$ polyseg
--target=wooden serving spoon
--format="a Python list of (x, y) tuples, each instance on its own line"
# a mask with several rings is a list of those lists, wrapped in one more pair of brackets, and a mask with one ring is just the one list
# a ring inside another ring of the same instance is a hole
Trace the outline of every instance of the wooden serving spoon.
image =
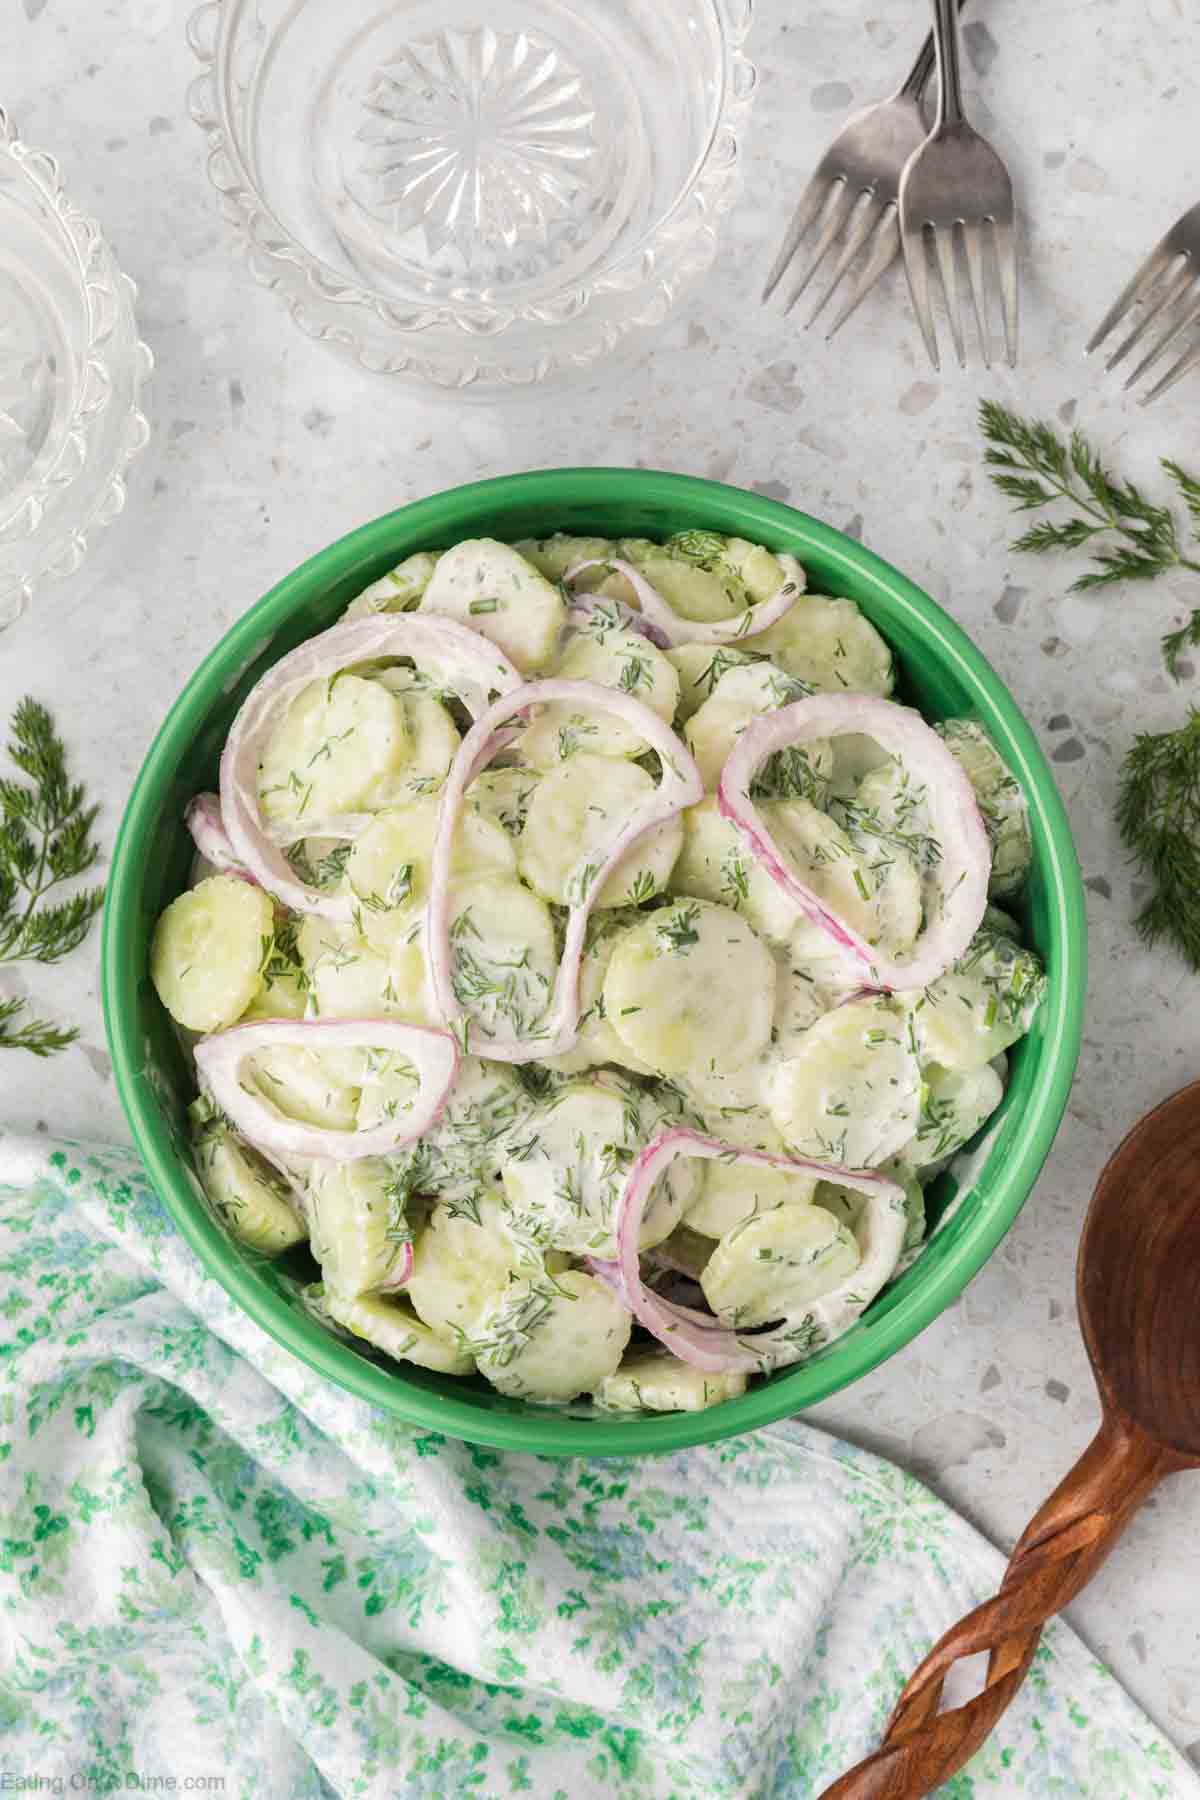
[[(1165, 1475), (1200, 1466), (1200, 1082), (1166, 1100), (1132, 1130), (1103, 1170), (1086, 1219), (1077, 1265), (1077, 1310), (1104, 1410), (1100, 1430), (1081, 1459), (1029, 1525), (1013, 1553), (1000, 1591), (947, 1632), (922, 1663), (900, 1696), (880, 1749), (827, 1789), (820, 1800), (918, 1800), (947, 1780), (978, 1750), (1016, 1694), (1035, 1654), (1045, 1622), (1073, 1600), (1097, 1571), (1140, 1506)], [(944, 1682), (954, 1662), (982, 1651), (990, 1652), (985, 1686), (972, 1700), (939, 1713)]]

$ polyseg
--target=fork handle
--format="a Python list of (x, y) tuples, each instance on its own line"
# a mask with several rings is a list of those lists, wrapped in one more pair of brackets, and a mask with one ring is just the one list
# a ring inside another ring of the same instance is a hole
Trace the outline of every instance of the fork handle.
[[(899, 91), (900, 95), (910, 99), (920, 100), (935, 70), (937, 58), (934, 36), (930, 32), (925, 39), (920, 52), (909, 74)], [(968, 4), (968, 0), (958, 0), (960, 11)]]
[(935, 130), (960, 124), (964, 120), (959, 53), (958, 0), (932, 0), (939, 83), (935, 123)]

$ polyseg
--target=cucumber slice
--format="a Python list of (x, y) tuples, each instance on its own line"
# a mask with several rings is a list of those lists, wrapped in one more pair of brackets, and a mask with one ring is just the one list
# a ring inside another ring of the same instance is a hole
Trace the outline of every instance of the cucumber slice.
[(986, 930), (981, 930), (958, 966), (921, 993), (905, 997), (922, 1062), (935, 1063), (949, 1070), (970, 1071), (990, 1062), (1028, 1032), (1045, 990), (1045, 979), (1040, 962), (1032, 952)]
[(721, 815), (716, 795), (707, 795), (703, 801), (683, 813), (683, 843), (669, 883), (673, 893), (723, 904), (740, 912), (760, 935), (773, 942), (787, 943), (797, 923), (797, 910), (753, 856), (736, 826)]
[[(570, 569), (580, 563), (606, 559), (617, 554), (615, 543), (611, 539), (556, 533), (546, 538), (521, 540), (512, 547), (552, 582), (561, 582)], [(602, 586), (605, 576), (603, 569), (589, 569), (582, 574), (577, 584), (581, 591), (595, 591)]]
[(523, 1126), (532, 1105), (518, 1079), (507, 1067), (464, 1056), (455, 1087), (438, 1121), (411, 1149), (389, 1159), (395, 1175), (409, 1193), (432, 1196), (469, 1219), (474, 1218), (488, 1193), (498, 1185), (505, 1145), (510, 1135), (524, 1134)]
[[(804, 696), (804, 691), (769, 662), (759, 661), (729, 668), (716, 683), (710, 698), (704, 701), (687, 723), (684, 737), (700, 769), (707, 792), (714, 791), (736, 741), (752, 719)], [(767, 760), (753, 786), (757, 798), (774, 794), (799, 795), (814, 801), (824, 796), (833, 764), (832, 750), (827, 740), (816, 740), (778, 753)]]
[(224, 1029), (239, 1020), (262, 987), (264, 968), (272, 953), (275, 925), (274, 904), (264, 890), (231, 876), (215, 875), (172, 901), (157, 921), (150, 954), (151, 977), (160, 999), (175, 1021), (192, 1031), (206, 1033)]
[(580, 1270), (569, 1270), (557, 1276), (519, 1280), (500, 1293), (483, 1312), (469, 1341), (480, 1371), (501, 1393), (538, 1400), (567, 1401), (594, 1390), (617, 1369), (631, 1334), (632, 1317), (605, 1284)]
[[(384, 943), (390, 943), (396, 933), (389, 926), (389, 916), (406, 914), (414, 903), (427, 899), (440, 803), (433, 796), (384, 812), (356, 839), (345, 864), (343, 887), (358, 902), (364, 932), (374, 940), (382, 930)], [(475, 811), (461, 813), (454, 843), (452, 869), (464, 875), (487, 872), (510, 876), (516, 873), (517, 855), (512, 840), (499, 824)]]
[(971, 720), (948, 720), (935, 727), (971, 781), (992, 847), (991, 893), (1002, 898), (1020, 890), (1031, 864), (1032, 850), (1027, 803), (1022, 789), (981, 727)]
[(436, 554), (419, 552), (407, 558), (381, 579), (368, 587), (351, 602), (343, 615), (344, 621), (385, 612), (400, 612), (411, 610), (420, 598), (433, 575), (437, 560)]
[(532, 1036), (551, 999), (558, 967), (558, 950), (552, 917), (546, 905), (515, 878), (489, 874), (461, 877), (449, 886), (451, 972), (455, 997), (464, 1009), (475, 1046), (485, 1056), (488, 1037), (495, 1035), (501, 1022), (518, 1037)]
[(966, 1144), (999, 1107), (1004, 1095), (1004, 1082), (990, 1063), (966, 1071), (948, 1070), (932, 1065), (926, 1069), (920, 1118), (916, 1137), (900, 1151), (897, 1160), (906, 1170), (924, 1171), (941, 1165)]
[[(576, 1254), (612, 1259), (616, 1255), (615, 1222), (626, 1179), (637, 1153), (661, 1126), (661, 1115), (647, 1096), (614, 1080), (596, 1079), (567, 1083), (551, 1101), (540, 1107), (501, 1150), (509, 1232), (537, 1249), (556, 1248)], [(667, 1238), (695, 1191), (695, 1174), (682, 1167), (677, 1181), (670, 1170), (647, 1211), (640, 1242), (644, 1249)]]
[(375, 681), (345, 674), (313, 682), (302, 689), (269, 735), (259, 768), (259, 796), (263, 817), (270, 822), (296, 825), (298, 837), (305, 823), (378, 806), (390, 780), (409, 761), (411, 746), (404, 710), (398, 699)]
[(604, 985), (605, 1013), (614, 1030), (639, 1060), (669, 1075), (697, 1069), (731, 1070), (741, 1068), (760, 1054), (770, 1040), (776, 975), (774, 958), (747, 923), (729, 908), (693, 899), (655, 912), (621, 938), (613, 953)]
[(366, 1296), (355, 1299), (328, 1292), (324, 1296), (324, 1307), (334, 1322), (392, 1358), (445, 1374), (466, 1375), (475, 1371), (474, 1359), (456, 1343), (431, 1330), (401, 1297)]
[[(656, 784), (646, 770), (633, 763), (580, 750), (543, 777), (530, 797), (524, 829), (517, 845), (521, 875), (547, 901), (567, 906), (579, 898), (581, 876), (588, 867), (601, 864), (632, 813), (653, 794)], [(594, 904), (600, 908), (641, 902), (665, 888), (682, 842), (683, 828), (679, 820), (669, 820), (638, 842), (605, 882)]]
[(703, 1183), (699, 1199), (688, 1211), (685, 1222), (689, 1227), (709, 1238), (722, 1239), (737, 1225), (753, 1214), (764, 1214), (780, 1205), (809, 1205), (814, 1199), (816, 1179), (800, 1173), (742, 1163), (726, 1164), (716, 1161), (705, 1161)]
[(916, 864), (899, 846), (870, 839), (853, 839), (832, 817), (803, 799), (762, 803), (761, 812), (781, 852), (809, 887), (842, 919), (868, 941), (894, 954), (912, 946), (920, 930), (923, 916), (922, 883)]
[(309, 1049), (281, 1043), (246, 1059), (241, 1080), (251, 1080), (260, 1093), (288, 1117), (319, 1126), (350, 1131), (356, 1127), (366, 1054), (359, 1050), (316, 1053)]
[(465, 805), (469, 812), (497, 825), (513, 838), (519, 837), (524, 829), (530, 799), (541, 777), (537, 771), (520, 767), (495, 767), (484, 771), (472, 782), (465, 795)]
[(693, 621), (716, 622), (736, 616), (748, 606), (748, 597), (737, 576), (730, 570), (710, 570), (671, 555), (660, 546), (646, 545), (640, 540), (623, 540), (620, 547), (623, 559), (633, 563), (678, 616)]
[(599, 1405), (616, 1411), (695, 1412), (717, 1405), (746, 1392), (746, 1375), (738, 1373), (713, 1374), (691, 1367), (666, 1351), (642, 1351), (627, 1356), (617, 1371), (602, 1382), (594, 1397)]
[(754, 648), (767, 654), (785, 671), (818, 691), (890, 695), (894, 685), (893, 655), (887, 644), (852, 601), (803, 593), (780, 621), (754, 636)]
[(896, 1153), (916, 1132), (920, 1109), (921, 1087), (919, 1069), (902, 1010), (885, 1000), (853, 1000), (822, 1016), (809, 1028), (793, 1054), (776, 1065), (768, 1084), (769, 1106), (777, 1128), (796, 1153), (839, 1163), (848, 1168), (872, 1168)]
[(249, 1247), (271, 1258), (305, 1240), (307, 1233), (286, 1182), (261, 1156), (235, 1134), (223, 1118), (201, 1097), (188, 1108), (198, 1175), (211, 1204), (234, 1237)]
[(709, 1307), (724, 1323), (738, 1329), (764, 1325), (786, 1318), (846, 1281), (862, 1260), (854, 1233), (820, 1206), (782, 1203), (743, 1219), (719, 1241), (700, 1279)]
[(376, 913), (363, 909), (359, 915), (364, 931), (311, 917), (301, 926), (298, 941), (306, 978), (309, 1015), (318, 1018), (394, 1017), (416, 1024), (432, 1024), (434, 1020), (426, 990), (426, 971), (423, 950), (423, 917), (419, 905)]
[(298, 915), (289, 914), (283, 907), (274, 910), (274, 935), (272, 947), (263, 967), (262, 986), (242, 1015), (240, 1022), (271, 1019), (299, 1019), (305, 1016), (308, 999), (308, 983), (299, 947), (299, 934), (304, 920)]
[(305, 1181), (312, 1251), (322, 1271), (326, 1292), (353, 1299), (378, 1289), (395, 1269), (412, 1234), (404, 1218), (404, 1199), (394, 1185), (388, 1162), (378, 1158), (365, 1158), (343, 1165), (323, 1159), (313, 1159), (308, 1166)]
[(642, 915), (633, 907), (594, 910), (590, 918), (580, 970), (579, 998), (580, 1012), (578, 1039), (573, 1049), (557, 1057), (544, 1059), (544, 1066), (563, 1074), (576, 1074), (606, 1064), (618, 1064), (641, 1074), (652, 1074), (653, 1070), (638, 1061), (609, 1024), (605, 1012), (603, 986), (613, 951), (621, 933), (639, 922)]
[(443, 1337), (454, 1338), (457, 1332), (473, 1332), (481, 1314), (520, 1272), (520, 1254), (503, 1227), (504, 1212), (495, 1192), (480, 1195), (470, 1213), (446, 1204), (436, 1204), (415, 1239), (413, 1269), (404, 1291), (421, 1319)]
[[(598, 633), (587, 631), (573, 638), (554, 666), (554, 675), (568, 679), (590, 681), (631, 695), (670, 724), (678, 699), (678, 677), (667, 657), (643, 636), (631, 630), (618, 628)], [(556, 703), (544, 706), (519, 741), (522, 759), (538, 768), (553, 768), (578, 747), (578, 724), (569, 706)], [(618, 718), (606, 716), (596, 722), (601, 730), (588, 744), (608, 757), (639, 757), (648, 747), (633, 728)]]
[(733, 668), (744, 667), (769, 660), (764, 653), (703, 643), (687, 643), (668, 650), (665, 654), (676, 671), (679, 684), (679, 699), (675, 715), (677, 727), (685, 724), (712, 695), (719, 680)]
[(414, 798), (434, 793), (442, 784), (461, 741), (459, 731), (446, 707), (429, 690), (425, 679), (417, 672), (400, 666), (379, 671), (371, 677), (398, 699), (403, 709), (409, 738), (409, 756), (402, 770), (380, 789), (383, 803), (401, 805)]
[(520, 671), (527, 676), (546, 669), (556, 653), (567, 610), (560, 590), (511, 546), (488, 538), (466, 540), (443, 554), (421, 598), (420, 610), (453, 618), (473, 628), (499, 646)]

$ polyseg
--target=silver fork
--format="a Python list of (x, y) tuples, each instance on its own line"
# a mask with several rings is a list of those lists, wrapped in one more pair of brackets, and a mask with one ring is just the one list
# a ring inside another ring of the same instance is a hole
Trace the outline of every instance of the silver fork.
[(791, 266), (812, 226), (820, 225), (805, 267), (784, 308), (789, 312), (810, 285), (840, 237), (844, 234), (828, 284), (806, 323), (811, 326), (828, 303), (857, 257), (870, 245), (869, 254), (827, 333), (827, 340), (837, 332), (900, 253), (897, 207), (900, 176), (909, 157), (924, 142), (927, 131), (920, 100), (935, 66), (934, 39), (929, 34), (908, 77), (893, 95), (852, 115), (826, 151), (805, 188), (763, 290), (762, 301), (767, 301)]
[(1138, 304), (1145, 308), (1141, 321), (1120, 343), (1105, 365), (1111, 371), (1140, 344), (1156, 320), (1162, 319), (1163, 328), (1123, 385), (1127, 391), (1160, 360), (1172, 345), (1194, 333), (1194, 340), (1142, 398), (1141, 405), (1149, 405), (1200, 363), (1200, 295), (1195, 286), (1200, 277), (1200, 203), (1181, 216), (1161, 240), (1111, 307), (1085, 349), (1090, 355)]
[[(993, 149), (965, 120), (961, 88), (956, 0), (932, 0), (939, 75), (939, 99), (934, 129), (906, 166), (900, 182), (899, 216), (902, 247), (913, 304), (933, 366), (941, 368), (930, 293), (929, 253), (932, 248), (940, 271), (948, 320), (958, 362), (965, 368), (966, 354), (958, 292), (960, 246), (985, 366), (991, 367), (988, 292), (994, 292), (1002, 315), (1008, 363), (1015, 366), (1017, 355), (1017, 276), (1012, 185), (1005, 165)], [(986, 279), (983, 227), (990, 223), (997, 281)]]

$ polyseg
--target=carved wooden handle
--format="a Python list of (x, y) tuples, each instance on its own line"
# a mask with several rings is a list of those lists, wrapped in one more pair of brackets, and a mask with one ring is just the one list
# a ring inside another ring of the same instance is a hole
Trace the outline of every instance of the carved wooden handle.
[[(1031, 1523), (1013, 1553), (1001, 1590), (946, 1633), (920, 1666), (900, 1696), (880, 1749), (828, 1788), (820, 1800), (919, 1800), (952, 1776), (979, 1749), (1019, 1689), (1037, 1649), (1044, 1623), (1073, 1599), (1091, 1579), (1141, 1504), (1164, 1475), (1188, 1465), (1126, 1421), (1106, 1419), (1092, 1445)], [(964, 1705), (945, 1712), (938, 1711), (947, 1674), (955, 1661), (982, 1651), (991, 1652), (983, 1690)]]

